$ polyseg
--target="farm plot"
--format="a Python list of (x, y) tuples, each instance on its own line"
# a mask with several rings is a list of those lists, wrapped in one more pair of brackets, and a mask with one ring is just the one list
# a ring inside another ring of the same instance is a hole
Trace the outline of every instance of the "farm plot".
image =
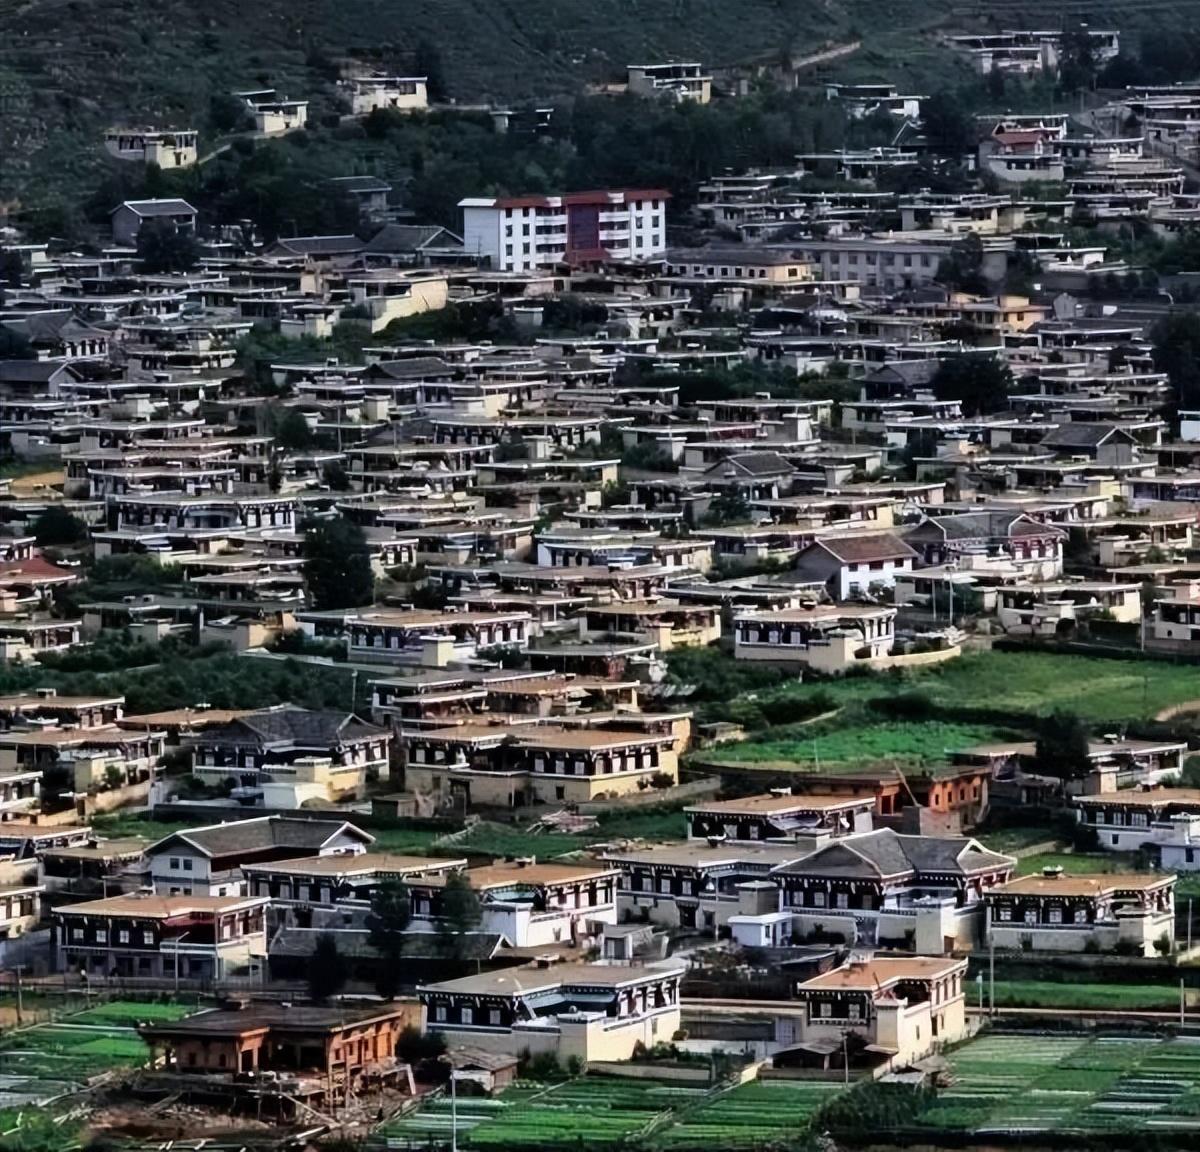
[[(495, 1100), (458, 1099), (458, 1141), (465, 1147), (485, 1149), (543, 1149), (587, 1147), (608, 1148), (637, 1141), (671, 1118), (675, 1110), (703, 1100), (705, 1091), (652, 1081), (627, 1082), (590, 1078), (550, 1086), (521, 1082)], [(438, 1146), (449, 1143), (452, 1123), (451, 1100), (443, 1096), (411, 1115), (389, 1125), (383, 1134), (390, 1148)]]
[(988, 1034), (949, 1054), (954, 1081), (921, 1116), (920, 1123), (933, 1128), (970, 1131), (979, 1135), (1093, 1131), (1129, 1132), (1150, 1129), (1200, 1132), (1200, 1040), (1158, 1040), (1139, 1037), (1082, 1037)]
[(177, 1005), (120, 1001), (93, 1007), (56, 1023), (44, 1023), (0, 1037), (0, 1107), (19, 1107), (39, 1103), (78, 1088), (91, 1078), (111, 1070), (141, 1065), (149, 1058), (148, 1048), (131, 1026), (135, 1019), (177, 1019), (189, 1011)]
[(843, 1087), (839, 1084), (819, 1081), (765, 1081), (748, 1083), (716, 1096), (689, 1112), (655, 1138), (654, 1147), (677, 1150), (706, 1148), (721, 1149), (762, 1147), (797, 1138), (804, 1134), (814, 1113)]

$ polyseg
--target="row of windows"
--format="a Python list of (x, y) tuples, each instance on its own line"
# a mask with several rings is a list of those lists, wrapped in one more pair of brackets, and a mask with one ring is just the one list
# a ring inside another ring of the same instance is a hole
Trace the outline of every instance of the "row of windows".
[[(906, 268), (920, 267), (932, 269), (935, 265), (933, 256), (927, 253), (914, 255), (906, 254), (901, 257), (893, 254), (880, 256), (875, 253), (863, 253), (862, 263), (869, 266), (874, 266), (878, 263), (888, 267), (902, 266)], [(850, 252), (842, 254), (836, 253), (831, 254), (834, 260), (844, 259), (847, 264), (854, 266), (859, 265), (859, 252)]]
[[(1064, 910), (1057, 906), (1052, 906), (1047, 911), (1045, 922), (1054, 925), (1069, 923), (1083, 925), (1089, 922), (1087, 910), (1083, 908), (1075, 909), (1070, 920), (1064, 919)], [(1001, 906), (996, 909), (996, 919), (1001, 922), (1011, 922), (1013, 918), (1013, 908), (1005, 906)], [(1042, 922), (1036, 909), (1028, 909), (1023, 916), (1023, 922), (1027, 925), (1036, 925)]]

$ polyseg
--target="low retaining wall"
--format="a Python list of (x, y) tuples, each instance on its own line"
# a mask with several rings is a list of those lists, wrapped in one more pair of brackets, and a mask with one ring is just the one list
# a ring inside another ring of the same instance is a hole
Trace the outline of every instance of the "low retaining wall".
[(617, 1063), (619, 1062), (588, 1062), (588, 1073), (637, 1080), (646, 1079), (681, 1083), (708, 1085), (712, 1077), (708, 1065)]

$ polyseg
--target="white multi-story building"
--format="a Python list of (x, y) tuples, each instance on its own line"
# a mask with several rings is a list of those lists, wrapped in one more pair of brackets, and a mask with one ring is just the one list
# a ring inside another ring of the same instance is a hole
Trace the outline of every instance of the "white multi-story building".
[(459, 202), (464, 214), (464, 251), (488, 258), (495, 270), (521, 272), (565, 263), (658, 258), (666, 252), (665, 208), (669, 193), (662, 189), (582, 191), (563, 195), (501, 198), (470, 198)]

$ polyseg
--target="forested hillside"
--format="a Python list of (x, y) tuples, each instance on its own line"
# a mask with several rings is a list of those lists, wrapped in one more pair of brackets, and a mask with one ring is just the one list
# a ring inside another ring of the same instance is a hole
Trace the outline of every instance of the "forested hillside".
[(350, 55), (398, 72), (438, 62), (448, 97), (462, 103), (553, 101), (581, 91), (589, 84), (621, 80), (625, 63), (685, 56), (717, 66), (862, 38), (862, 50), (837, 62), (838, 75), (886, 77), (930, 89), (955, 76), (955, 59), (938, 44), (938, 33), (956, 29), (1056, 23), (1085, 17), (1163, 36), (1188, 35), (1200, 14), (1200, 0), (1127, 0), (1123, 3), (951, 3), (881, 0), (253, 0), (0, 0), (0, 201), (42, 204), (49, 196), (93, 191), (111, 165), (104, 157), (100, 133), (113, 124), (199, 127), (203, 150), (221, 142), (221, 98), (234, 89), (269, 85), (311, 102), (310, 121), (331, 124), (337, 112), (334, 88), (339, 62)]

